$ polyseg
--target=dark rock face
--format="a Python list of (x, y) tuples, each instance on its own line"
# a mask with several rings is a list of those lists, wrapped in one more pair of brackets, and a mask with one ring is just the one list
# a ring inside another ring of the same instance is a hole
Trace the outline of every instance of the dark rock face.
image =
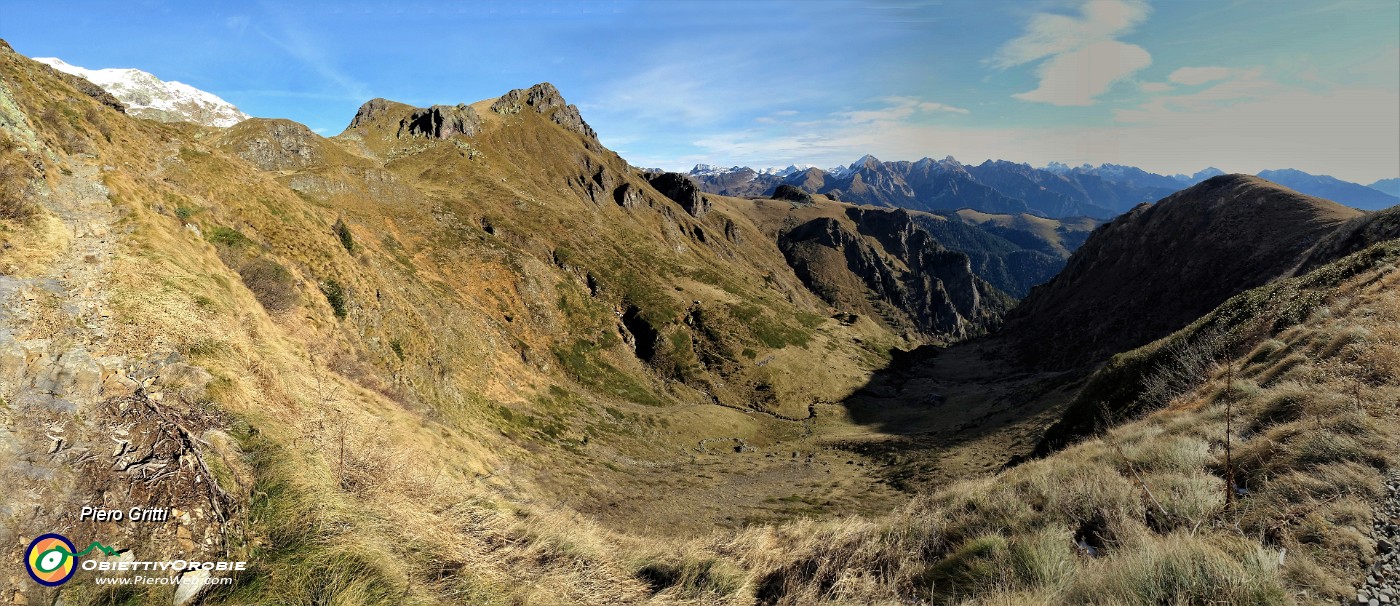
[(596, 133), (582, 118), (576, 105), (567, 104), (560, 93), (552, 84), (545, 82), (533, 86), (528, 89), (515, 89), (500, 97), (491, 107), (492, 111), (501, 114), (514, 114), (523, 111), (526, 107), (533, 108), (536, 112), (549, 118), (554, 122), (589, 139), (596, 141)]
[(590, 156), (584, 156), (580, 161), (580, 173), (575, 179), (577, 184), (583, 191), (590, 201), (597, 203), (605, 202), (611, 195), (616, 202), (617, 189), (614, 185), (615, 179), (606, 166), (596, 162)]
[(458, 135), (471, 136), (475, 134), (480, 124), (480, 118), (472, 108), (463, 104), (454, 106), (436, 105), (429, 108), (418, 110), (400, 122), (398, 136), (409, 136), (445, 139)]
[[(1009, 308), (1010, 299), (973, 274), (968, 256), (944, 248), (914, 224), (907, 213), (849, 208), (848, 217), (856, 223), (854, 231), (837, 219), (826, 217), (809, 221), (779, 235), (779, 247), (800, 279), (816, 294), (840, 310), (879, 317), (889, 326), (916, 332), (933, 339), (958, 340), (984, 333), (999, 324), (1000, 317)], [(865, 237), (873, 237), (881, 246), (873, 246)]]
[(645, 201), (644, 195), (640, 188), (636, 187), (629, 183), (624, 182), (613, 191), (614, 201), (620, 206), (627, 208), (635, 208), (640, 205)]
[(662, 194), (681, 205), (688, 213), (697, 218), (702, 216), (710, 209), (710, 203), (700, 192), (696, 184), (687, 177), (679, 173), (665, 172), (667, 173), (649, 173), (645, 175), (649, 183)]
[(798, 203), (810, 204), (813, 200), (811, 195), (797, 187), (789, 184), (782, 184), (777, 187), (772, 195), (772, 199), (785, 200)]
[(1067, 227), (1062, 223), (1051, 237), (1035, 231), (1013, 225), (1004, 226), (991, 223), (977, 224), (964, 220), (957, 214), (941, 215), (913, 214), (912, 218), (918, 226), (928, 232), (943, 246), (968, 255), (975, 273), (1000, 290), (1016, 298), (1024, 298), (1032, 288), (1053, 278), (1065, 265), (1071, 251), (1081, 245), (1089, 231), (1072, 231), (1079, 229), (1078, 225)]

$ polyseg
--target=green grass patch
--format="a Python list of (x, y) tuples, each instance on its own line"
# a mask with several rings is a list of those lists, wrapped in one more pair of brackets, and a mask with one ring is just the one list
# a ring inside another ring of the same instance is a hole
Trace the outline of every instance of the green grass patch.
[(584, 340), (577, 340), (567, 346), (555, 346), (554, 353), (562, 367), (576, 380), (582, 384), (599, 392), (636, 403), (651, 406), (664, 406), (665, 402), (640, 382), (601, 358), (599, 346)]

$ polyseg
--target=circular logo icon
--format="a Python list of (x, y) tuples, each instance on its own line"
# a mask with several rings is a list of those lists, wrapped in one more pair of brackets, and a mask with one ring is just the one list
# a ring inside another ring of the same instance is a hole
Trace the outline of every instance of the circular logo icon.
[(25, 553), (25, 564), (30, 576), (38, 583), (45, 586), (58, 586), (68, 581), (76, 571), (75, 547), (65, 536), (50, 533), (38, 537), (31, 542)]

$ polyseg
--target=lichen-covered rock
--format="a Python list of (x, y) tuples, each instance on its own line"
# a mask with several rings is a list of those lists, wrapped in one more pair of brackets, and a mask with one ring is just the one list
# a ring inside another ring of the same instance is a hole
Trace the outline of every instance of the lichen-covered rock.
[(320, 137), (303, 124), (281, 119), (266, 119), (254, 118), (243, 122), (231, 128), (226, 136), (224, 148), (264, 170), (286, 170), (297, 169), (321, 163), (324, 159), (317, 143)]

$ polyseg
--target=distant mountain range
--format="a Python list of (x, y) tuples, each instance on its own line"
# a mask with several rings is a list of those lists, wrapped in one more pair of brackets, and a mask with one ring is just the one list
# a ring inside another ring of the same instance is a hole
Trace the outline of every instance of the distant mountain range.
[[(868, 154), (850, 165), (825, 169), (794, 165), (784, 168), (717, 167), (699, 164), (687, 174), (706, 192), (725, 196), (769, 196), (779, 185), (788, 184), (814, 194), (822, 194), (846, 202), (929, 211), (973, 210), (990, 213), (1027, 214), (1050, 218), (1083, 217), (1106, 219), (1126, 212), (1136, 205), (1155, 201), (1225, 172), (1212, 166), (1192, 174), (1162, 175), (1131, 166), (1110, 164), (1071, 166), (1054, 162), (1042, 168), (1000, 160), (989, 160), (977, 165), (964, 165), (955, 159), (884, 162)], [(1258, 176), (1307, 194), (1365, 210), (1386, 208), (1400, 203), (1399, 197), (1371, 187), (1290, 169), (1263, 171)], [(1400, 179), (1374, 182), (1378, 188), (1400, 189)]]
[(1391, 178), (1379, 180), (1368, 185), (1369, 188), (1400, 198), (1400, 178)]
[(250, 117), (230, 103), (217, 96), (177, 81), (164, 81), (143, 70), (113, 68), (92, 70), (69, 64), (57, 58), (37, 58), (34, 60), (48, 65), (61, 72), (81, 77), (107, 91), (124, 105), (127, 113), (139, 117), (168, 122), (187, 121), (209, 126), (224, 127), (232, 126)]
[[(1341, 180), (1325, 175), (1314, 175), (1294, 169), (1264, 170), (1258, 176), (1278, 184), (1311, 196), (1332, 200), (1346, 205), (1365, 210), (1377, 210), (1387, 208), (1400, 203), (1400, 197), (1366, 186)], [(1377, 182), (1384, 185), (1385, 181)]]

